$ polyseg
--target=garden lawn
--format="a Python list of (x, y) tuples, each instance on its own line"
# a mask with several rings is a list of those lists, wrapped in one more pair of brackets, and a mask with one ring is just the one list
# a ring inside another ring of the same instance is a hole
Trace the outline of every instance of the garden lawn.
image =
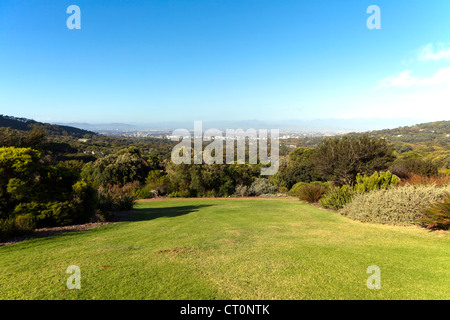
[[(360, 223), (301, 202), (289, 200), (225, 200), (179, 200), (138, 202), (133, 220), (102, 226), (88, 230), (43, 238), (27, 240), (17, 244), (0, 247), (0, 299), (450, 299), (450, 234), (446, 232), (432, 232), (416, 227), (400, 227)], [(66, 290), (67, 270), (69, 265), (79, 266), (81, 271), (81, 290)], [(366, 270), (372, 264), (381, 268), (381, 290), (368, 290), (366, 283), (368, 276)]]

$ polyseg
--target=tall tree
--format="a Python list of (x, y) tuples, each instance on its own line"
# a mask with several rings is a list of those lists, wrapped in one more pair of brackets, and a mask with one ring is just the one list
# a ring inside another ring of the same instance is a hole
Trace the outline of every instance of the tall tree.
[(345, 136), (324, 139), (317, 149), (314, 155), (314, 162), (319, 173), (326, 179), (333, 182), (338, 185), (351, 184), (355, 184), (357, 173), (370, 175), (376, 171), (381, 171), (387, 169), (390, 162), (394, 161), (393, 149), (392, 145), (386, 140), (382, 138), (377, 139), (365, 135), (358, 137)]

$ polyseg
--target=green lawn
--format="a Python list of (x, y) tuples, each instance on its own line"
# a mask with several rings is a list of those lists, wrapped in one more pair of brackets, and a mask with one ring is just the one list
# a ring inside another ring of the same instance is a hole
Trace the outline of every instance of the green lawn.
[[(227, 200), (182, 200), (175, 201), (139, 202), (134, 220), (99, 227), (85, 231), (25, 241), (15, 245), (0, 247), (0, 299), (450, 299), (450, 233), (432, 232), (414, 227), (400, 227), (366, 224), (350, 220), (337, 214), (295, 201)], [(71, 264), (81, 268), (81, 290), (66, 291), (67, 268)], [(369, 290), (366, 285), (367, 277), (366, 268), (375, 264), (381, 268), (381, 290)]]

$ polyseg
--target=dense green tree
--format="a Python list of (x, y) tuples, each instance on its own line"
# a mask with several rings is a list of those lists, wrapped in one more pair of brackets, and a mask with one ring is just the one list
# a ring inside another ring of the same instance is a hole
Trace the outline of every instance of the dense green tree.
[(319, 173), (325, 179), (333, 182), (338, 185), (351, 184), (355, 184), (357, 173), (370, 175), (377, 171), (382, 171), (388, 168), (389, 163), (394, 160), (393, 149), (392, 145), (386, 140), (381, 138), (377, 139), (365, 135), (358, 137), (348, 136), (328, 138), (324, 139), (317, 148), (314, 155), (313, 160)]
[(260, 168), (256, 165), (240, 165), (236, 164), (226, 165), (217, 165), (219, 164), (205, 165), (184, 164), (176, 165), (170, 162), (166, 168), (168, 188), (170, 192), (178, 192), (183, 196), (197, 197), (208, 196), (226, 196), (234, 194), (236, 186), (240, 184), (245, 185), (250, 185), (252, 181), (258, 177)]
[(140, 151), (135, 147), (130, 147), (130, 148), (122, 150), (115, 154), (108, 155), (93, 162), (88, 164), (83, 168), (82, 177), (102, 186), (109, 185), (117, 185), (121, 186), (136, 181), (144, 183), (148, 173), (151, 168), (143, 158)]
[(29, 198), (29, 192), (33, 189), (36, 182), (36, 173), (39, 168), (39, 160), (41, 155), (38, 151), (27, 148), (4, 147), (0, 149), (0, 218), (7, 218), (9, 214), (17, 204)]
[(41, 127), (36, 125), (29, 131), (21, 131), (12, 129), (8, 127), (4, 128), (0, 128), (0, 147), (8, 147), (31, 148), (42, 152), (47, 150), (48, 146), (46, 131)]
[(67, 167), (49, 164), (42, 160), (40, 151), (29, 148), (1, 147), (0, 152), (0, 220), (2, 227), (0, 231), (0, 238), (12, 232), (20, 232), (22, 227), (26, 225), (27, 230), (34, 226), (48, 226), (86, 222), (94, 215), (96, 206), (96, 191), (86, 182), (79, 179), (79, 173)]
[(314, 149), (306, 147), (301, 147), (291, 151), (285, 161), (281, 161), (282, 164), (279, 169), (279, 172), (273, 176), (269, 177), (270, 181), (279, 188), (285, 188), (289, 191), (297, 182), (310, 182), (320, 180), (320, 176), (317, 171), (315, 164), (313, 161)]
[(290, 179), (289, 184), (289, 188), (296, 183), (301, 182), (310, 182), (319, 180), (320, 176), (317, 171), (316, 165), (313, 161), (314, 149), (310, 148), (298, 148), (289, 153), (288, 170), (288, 176)]

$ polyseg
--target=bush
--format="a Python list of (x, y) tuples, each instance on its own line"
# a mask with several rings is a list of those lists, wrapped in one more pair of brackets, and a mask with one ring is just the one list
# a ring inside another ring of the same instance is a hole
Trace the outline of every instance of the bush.
[(16, 229), (20, 230), (21, 233), (29, 233), (33, 232), (36, 227), (36, 221), (35, 217), (31, 214), (25, 214), (23, 215), (19, 215), (15, 217), (15, 225)]
[(390, 171), (402, 179), (407, 179), (413, 174), (423, 175), (429, 177), (438, 175), (439, 171), (437, 166), (428, 160), (424, 160), (417, 158), (411, 158), (395, 161), (394, 164), (390, 167)]
[(431, 177), (422, 175), (412, 174), (407, 178), (402, 180), (400, 184), (403, 185), (409, 184), (414, 185), (434, 185), (438, 187), (440, 187), (450, 185), (450, 175), (446, 175), (432, 176)]
[(138, 199), (148, 199), (157, 197), (159, 194), (158, 190), (154, 190), (149, 187), (150, 186), (146, 186), (139, 189), (133, 190), (133, 195)]
[(71, 202), (74, 208), (74, 214), (70, 218), (70, 223), (84, 223), (89, 221), (95, 214), (97, 208), (98, 202), (98, 197), (97, 192), (87, 181), (81, 180), (76, 182), (73, 186), (73, 198)]
[(27, 148), (14, 148), (0, 148), (0, 217), (2, 221), (2, 229), (9, 230), (6, 232), (19, 233), (29, 232), (36, 227), (48, 227), (58, 225), (64, 225), (88, 222), (94, 216), (97, 203), (97, 192), (90, 184), (80, 178), (77, 171), (80, 167), (77, 161), (78, 169), (70, 169), (71, 162), (52, 165), (47, 157), (42, 159), (40, 152)]
[(352, 219), (364, 222), (372, 222), (385, 224), (402, 225), (420, 225), (420, 219), (425, 217), (423, 213), (424, 209), (435, 203), (440, 201), (450, 189), (449, 187), (445, 188), (438, 188), (431, 186), (415, 186), (409, 185), (403, 187), (393, 188), (385, 190), (375, 190), (368, 193), (355, 195), (352, 201), (343, 207), (342, 214)]
[(167, 194), (167, 193), (170, 188), (170, 183), (168, 178), (159, 171), (161, 170), (151, 170), (148, 175), (145, 182), (146, 186), (144, 188), (148, 189), (150, 192), (150, 198), (155, 196), (156, 195), (163, 195)]
[(239, 197), (243, 197), (248, 195), (248, 187), (246, 185), (240, 184), (236, 186), (234, 195), (238, 196)]
[(32, 233), (36, 227), (35, 217), (31, 214), (26, 214), (22, 215), (18, 215), (7, 219), (0, 220), (0, 240), (5, 240), (14, 236), (19, 236)]
[(9, 238), (13, 236), (18, 234), (17, 230), (15, 226), (14, 219), (10, 218), (8, 219), (1, 219), (0, 222), (0, 240), (4, 240)]
[(338, 210), (342, 209), (345, 205), (351, 201), (355, 193), (354, 188), (345, 184), (344, 186), (340, 187), (335, 187), (331, 189), (320, 199), (319, 203), (324, 207), (329, 209)]
[(136, 199), (147, 199), (152, 198), (152, 194), (149, 188), (148, 187), (144, 187), (139, 189), (135, 189), (132, 191), (133, 197), (134, 195)]
[(178, 191), (173, 191), (175, 192), (171, 192), (168, 196), (170, 198), (179, 198), (181, 197), (181, 193)]
[(303, 182), (299, 182), (295, 184), (294, 184), (291, 189), (290, 188), (289, 194), (293, 196), (297, 196), (298, 198), (298, 193), (300, 188), (308, 184), (309, 183)]
[(261, 178), (257, 178), (251, 185), (248, 191), (248, 194), (252, 196), (259, 196), (263, 194), (272, 194), (276, 192), (277, 188), (267, 179)]
[(314, 183), (307, 184), (298, 188), (297, 195), (300, 200), (306, 201), (310, 203), (315, 203), (319, 201), (325, 193), (327, 193), (328, 189), (327, 185), (323, 183), (313, 182)]
[(278, 193), (284, 195), (288, 195), (289, 191), (288, 188), (284, 187), (278, 187)]
[(386, 189), (395, 186), (400, 182), (400, 178), (395, 175), (393, 175), (388, 171), (386, 172), (375, 172), (370, 176), (364, 175), (364, 176), (358, 173), (356, 180), (355, 191), (359, 193), (365, 193), (373, 190)]
[(58, 202), (50, 202), (42, 205), (43, 207), (40, 211), (38, 218), (38, 225), (41, 227), (46, 226), (65, 225), (69, 225), (74, 223), (72, 218), (76, 213), (76, 209), (70, 201)]
[(189, 192), (190, 191), (186, 190), (181, 192), (179, 191), (175, 191), (169, 194), (168, 197), (171, 198), (185, 198), (189, 197)]
[(99, 195), (99, 202), (98, 207), (102, 212), (115, 211), (132, 210), (136, 201), (136, 197), (132, 193), (131, 189), (125, 189), (115, 185), (114, 186), (100, 187), (98, 191)]
[(102, 222), (107, 222), (112, 221), (116, 218), (116, 214), (114, 212), (110, 211), (103, 211), (98, 209), (96, 212), (95, 217), (95, 221)]
[(433, 229), (438, 230), (436, 229), (449, 230), (450, 228), (450, 192), (445, 197), (442, 202), (437, 203), (428, 208), (424, 210), (424, 217), (419, 220), (422, 226), (428, 229)]
[[(72, 192), (65, 198), (68, 200), (38, 201), (31, 201), (21, 203), (15, 206), (10, 217), (26, 216), (31, 215), (33, 223), (38, 227), (50, 227), (60, 225), (65, 225), (85, 223), (89, 221), (94, 217), (98, 201), (96, 190), (88, 183), (83, 180), (79, 180), (72, 187)], [(21, 224), (26, 223), (22, 219)]]
[(339, 188), (333, 188), (321, 198), (320, 203), (323, 207), (336, 210), (340, 210), (347, 204), (351, 202), (355, 194), (363, 194), (374, 190), (387, 189), (397, 185), (401, 179), (387, 171), (379, 173), (375, 172), (370, 176), (357, 174), (356, 179), (356, 185), (353, 187), (349, 185), (344, 185)]

